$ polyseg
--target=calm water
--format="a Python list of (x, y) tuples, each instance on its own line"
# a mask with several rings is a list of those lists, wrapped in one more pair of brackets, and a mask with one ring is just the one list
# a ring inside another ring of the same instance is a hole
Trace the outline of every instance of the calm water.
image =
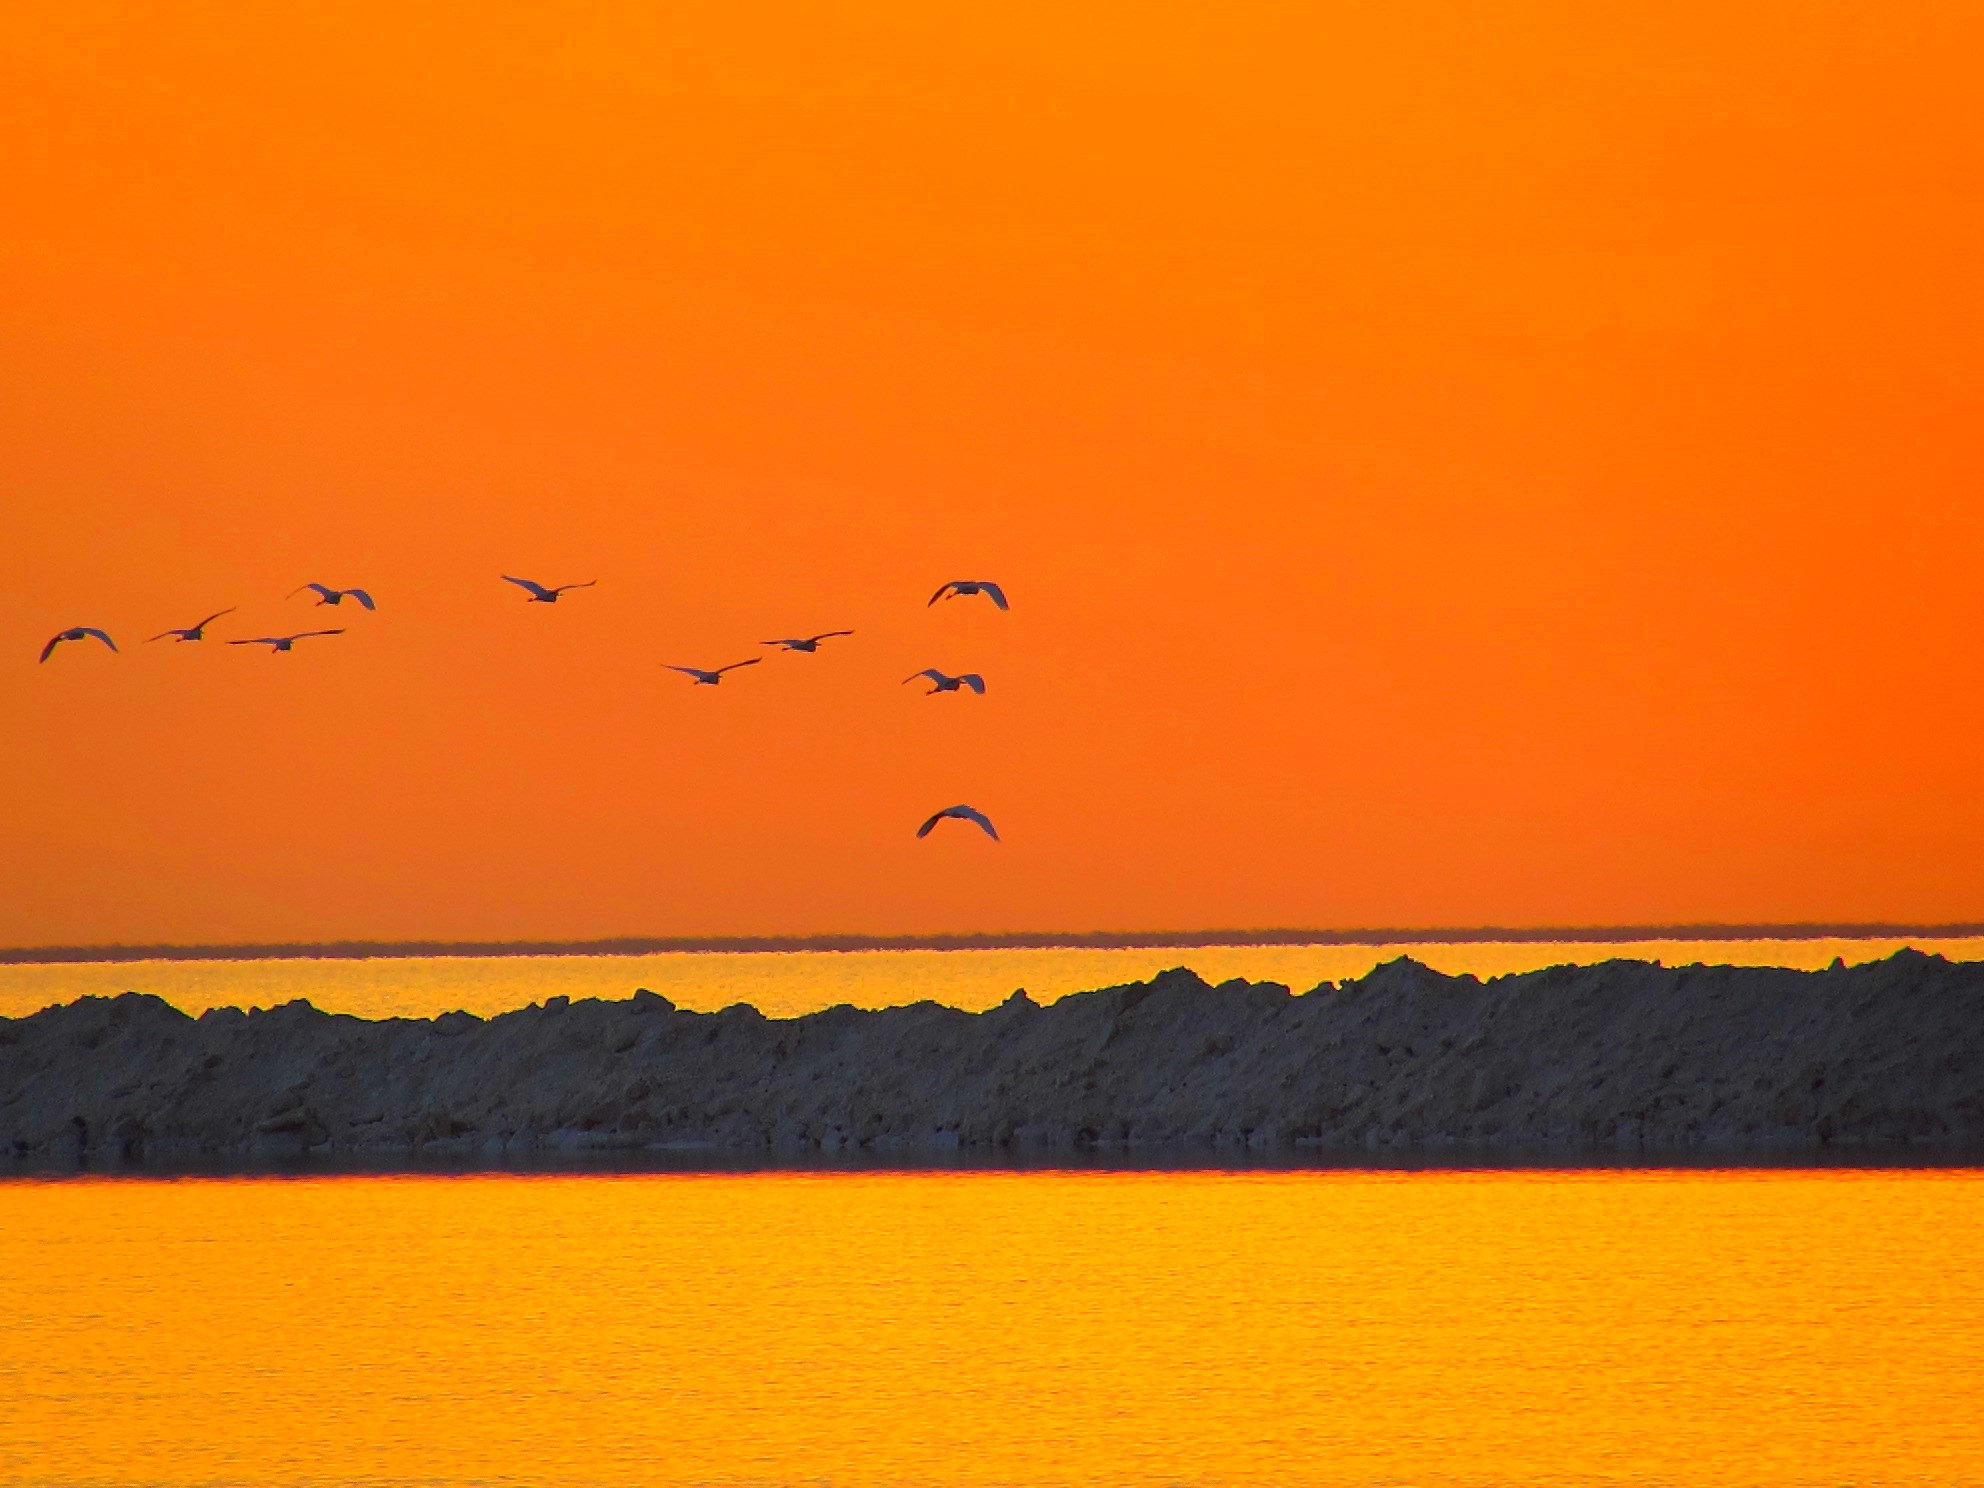
[(1713, 963), (1823, 967), (1839, 956), (1851, 964), (1886, 956), (1904, 944), (1963, 960), (1984, 960), (1984, 939), (1920, 939), (1403, 944), (1384, 946), (1321, 946), (672, 954), (638, 957), (582, 956), (102, 963), (0, 966), (0, 1016), (17, 1016), (85, 995), (146, 990), (194, 1013), (219, 1005), (270, 1007), (302, 996), (324, 1010), (372, 1016), (430, 1015), (461, 1008), (488, 1016), (556, 995), (621, 999), (643, 985), (687, 1008), (707, 1011), (746, 1001), (773, 1016), (793, 1016), (840, 1003), (876, 1008), (929, 999), (972, 1010), (992, 1006), (1020, 987), (1042, 1002), (1080, 990), (1140, 980), (1168, 967), (1188, 965), (1213, 982), (1235, 977), (1281, 981), (1297, 991), (1363, 974), (1382, 961), (1406, 954), (1444, 971), (1488, 976), (1558, 964), (1628, 957), (1676, 964)]
[(0, 1484), (545, 1485), (1317, 1485), (1976, 1485), (1984, 1475), (1984, 1171), (1590, 1173), (890, 1173), (0, 1183)]

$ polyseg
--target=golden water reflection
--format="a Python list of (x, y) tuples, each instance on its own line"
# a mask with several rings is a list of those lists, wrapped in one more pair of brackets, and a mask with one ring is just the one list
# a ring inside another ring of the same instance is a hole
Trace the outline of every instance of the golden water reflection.
[(1589, 1173), (917, 1173), (0, 1183), (0, 1484), (573, 1484), (1098, 1485), (1975, 1484), (1983, 1460), (1984, 1172)]
[(315, 959), (0, 965), (0, 1015), (17, 1016), (83, 996), (135, 990), (155, 993), (191, 1013), (222, 1005), (270, 1007), (301, 996), (324, 1010), (369, 1016), (429, 1016), (460, 1008), (487, 1016), (557, 995), (622, 999), (643, 985), (699, 1012), (748, 1001), (771, 1016), (793, 1016), (841, 1003), (873, 1008), (928, 999), (975, 1011), (992, 1006), (1022, 986), (1039, 1002), (1083, 990), (1145, 979), (1168, 967), (1187, 965), (1214, 983), (1234, 977), (1282, 982), (1297, 991), (1363, 974), (1382, 961), (1406, 954), (1446, 972), (1485, 976), (1618, 958), (1817, 969), (1840, 957), (1851, 964), (1885, 957), (1905, 944), (1960, 960), (1984, 960), (1984, 940), (1852, 940), (1410, 943), (1379, 946), (1217, 946), (1160, 948), (718, 953), (675, 953), (660, 955)]

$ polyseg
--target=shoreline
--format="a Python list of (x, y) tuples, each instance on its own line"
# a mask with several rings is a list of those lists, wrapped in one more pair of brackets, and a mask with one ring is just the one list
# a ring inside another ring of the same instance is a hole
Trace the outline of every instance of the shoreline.
[(1984, 938), (1984, 921), (1955, 923), (1849, 922), (1726, 923), (1516, 927), (1502, 926), (1335, 929), (1221, 929), (1178, 931), (1004, 932), (913, 935), (828, 934), (799, 936), (612, 937), (588, 940), (347, 940), (226, 944), (176, 943), (0, 947), (0, 965), (117, 964), (144, 961), (352, 960), (535, 957), (634, 957), (673, 954), (732, 954), (1055, 949), (1186, 949), (1222, 947), (1520, 944), (1630, 944), (1654, 941), (1709, 942)]
[(1187, 1174), (1251, 1176), (1282, 1174), (1553, 1174), (1561, 1176), (1682, 1173), (1984, 1173), (1984, 1143), (1965, 1147), (1939, 1146), (1752, 1150), (1705, 1148), (1597, 1152), (1573, 1148), (1419, 1148), (1349, 1151), (1335, 1148), (1231, 1149), (1186, 1146), (1045, 1152), (874, 1153), (750, 1152), (711, 1148), (544, 1150), (492, 1159), (475, 1155), (303, 1153), (259, 1158), (22, 1159), (0, 1151), (0, 1183), (305, 1181), (374, 1178), (706, 1177), (776, 1175), (810, 1177), (921, 1174)]

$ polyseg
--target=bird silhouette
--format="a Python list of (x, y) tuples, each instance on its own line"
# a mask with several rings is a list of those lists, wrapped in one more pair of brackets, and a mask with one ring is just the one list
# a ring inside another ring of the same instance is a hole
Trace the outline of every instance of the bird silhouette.
[(566, 590), (593, 586), (598, 581), (585, 581), (581, 583), (570, 583), (554, 587), (543, 586), (531, 580), (502, 574), (502, 579), (530, 591), (527, 602), (555, 603)]
[(969, 805), (959, 804), (938, 811), (925, 820), (915, 835), (920, 839), (926, 836), (944, 819), (953, 818), (972, 822), (978, 825), (995, 841), (1000, 840), (998, 832), (986, 815)]
[(118, 651), (116, 644), (106, 632), (96, 627), (79, 626), (63, 630), (49, 640), (40, 653), (39, 661), (45, 663), (57, 646), (63, 642), (76, 641), (91, 637), (97, 638), (114, 652)]
[(282, 653), (291, 651), (298, 640), (314, 637), (335, 635), (345, 633), (341, 628), (291, 634), (286, 636), (249, 638), (230, 640), (227, 644), (236, 645), (269, 644), (272, 648), (272, 654)]
[(902, 680), (904, 685), (920, 677), (929, 679), (933, 684), (926, 695), (948, 692), (955, 692), (965, 687), (980, 695), (985, 694), (986, 686), (982, 676), (974, 673), (951, 676), (933, 667), (924, 669)]
[(230, 607), (207, 617), (191, 627), (180, 629), (169, 629), (149, 639), (154, 641), (174, 636), (179, 642), (198, 641), (204, 639), (204, 629), (215, 620), (234, 611), (235, 607)]
[(763, 658), (753, 658), (713, 670), (706, 670), (690, 667), (664, 664), (667, 668), (691, 676), (694, 680), (694, 685), (716, 685), (720, 683), (724, 673), (746, 666), (758, 664)]
[(825, 639), (855, 634), (853, 630), (839, 630), (822, 633), (806, 638), (785, 638), (761, 642), (762, 645), (781, 647), (788, 651), (812, 653), (817, 651), (821, 642)]
[(1000, 586), (990, 581), (951, 581), (940, 587), (927, 603), (926, 607), (935, 604), (938, 600), (984, 594), (1002, 611), (1011, 608)]
[(369, 611), (376, 610), (376, 605), (369, 593), (362, 589), (335, 589), (320, 583), (310, 582), (291, 592), (291, 597), (306, 590), (315, 591), (320, 597), (317, 604), (336, 606), (348, 597), (356, 599), (363, 608)]

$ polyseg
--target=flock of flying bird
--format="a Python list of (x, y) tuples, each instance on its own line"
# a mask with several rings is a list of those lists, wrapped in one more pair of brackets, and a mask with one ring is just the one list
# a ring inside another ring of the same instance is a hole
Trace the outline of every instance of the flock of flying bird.
[[(969, 690), (982, 696), (987, 691), (983, 677), (975, 672), (952, 676), (930, 666), (904, 679), (904, 684), (923, 678), (932, 684), (927, 695)], [(1011, 608), (1000, 586), (995, 582), (956, 580), (940, 586), (925, 607), (956, 597), (985, 596), (1002, 612)], [(312, 581), (290, 592), (289, 599), (308, 591), (317, 594), (317, 605), (335, 607), (350, 599), (369, 612), (378, 608), (370, 593), (360, 588), (339, 589)], [(1000, 836), (988, 816), (970, 805), (958, 804), (933, 813), (917, 830), (916, 837), (925, 838), (942, 820), (955, 819), (974, 823), (996, 842)], [(342, 627), (228, 640), (229, 645), (268, 645), (272, 654), (289, 652), (299, 640), (344, 634)], [(47, 641), (39, 655), (43, 664), (62, 643), (97, 639), (115, 654), (119, 649), (111, 635), (97, 626), (76, 626), (62, 630)], [(551, 586), (505, 574), (501, 578), (527, 591), (527, 603), (556, 603), (567, 591), (594, 586), (597, 580)], [(804, 637), (787, 637), (760, 643), (792, 653), (814, 653), (825, 640), (854, 635), (853, 630), (835, 630)], [(718, 685), (726, 673), (762, 662), (761, 656), (713, 669), (665, 664), (666, 668), (692, 677), (693, 685)], [(149, 641), (202, 642), (208, 626), (234, 611), (231, 607), (211, 614), (190, 627), (163, 630)]]

